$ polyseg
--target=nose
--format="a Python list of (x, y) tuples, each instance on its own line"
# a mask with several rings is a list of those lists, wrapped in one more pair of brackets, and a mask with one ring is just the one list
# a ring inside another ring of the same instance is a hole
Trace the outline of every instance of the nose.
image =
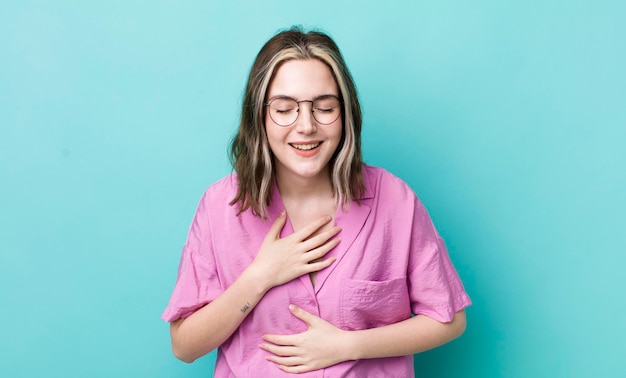
[[(302, 101), (297, 105), (299, 105), (298, 116), (296, 123), (296, 131), (300, 133), (307, 134), (313, 133), (316, 129), (315, 119), (314, 119), (312, 111), (313, 111), (312, 107), (313, 105), (311, 101)], [(307, 104), (303, 106), (303, 103), (307, 103)]]

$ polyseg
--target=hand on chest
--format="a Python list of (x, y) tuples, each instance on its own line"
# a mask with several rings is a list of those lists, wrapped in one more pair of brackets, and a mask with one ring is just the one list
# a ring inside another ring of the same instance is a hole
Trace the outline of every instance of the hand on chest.
[[(331, 229), (335, 224), (335, 219), (336, 205), (335, 201), (331, 199), (332, 200), (320, 201), (313, 201), (309, 203), (290, 203), (289, 201), (285, 201), (285, 206), (287, 213), (288, 220), (294, 233), (298, 231), (317, 219), (324, 216), (332, 216), (332, 220), (313, 232), (309, 237), (310, 238), (314, 237), (322, 232)], [(309, 274), (312, 285), (316, 286), (317, 272), (313, 272)], [(321, 260), (321, 259), (311, 261), (313, 262)]]

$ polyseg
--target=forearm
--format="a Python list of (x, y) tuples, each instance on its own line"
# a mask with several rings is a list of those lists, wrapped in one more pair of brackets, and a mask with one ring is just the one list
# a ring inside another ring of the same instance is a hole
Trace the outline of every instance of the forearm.
[(346, 340), (347, 360), (351, 360), (390, 357), (410, 355), (422, 352), (444, 344), (460, 336), (465, 329), (466, 322), (465, 313), (463, 310), (456, 313), (452, 322), (442, 323), (423, 315), (419, 315), (391, 325), (371, 329), (349, 332)]
[(232, 285), (217, 298), (185, 319), (180, 319), (171, 323), (170, 330), (172, 342), (172, 350), (176, 357), (186, 362), (191, 362), (215, 349), (233, 334), (245, 318), (259, 302), (269, 288), (265, 285), (260, 284), (258, 276), (248, 268)]
[(329, 216), (324, 216), (308, 224), (298, 231), (284, 238), (280, 238), (280, 232), (286, 221), (286, 214), (284, 210), (275, 221), (265, 238), (254, 260), (237, 279), (233, 284), (214, 300), (195, 312), (187, 318), (172, 322), (170, 328), (173, 353), (180, 359), (186, 362), (191, 362), (218, 347), (234, 333), (249, 313), (256, 307), (267, 291), (301, 276), (324, 269), (334, 262), (335, 258), (321, 259), (340, 242), (340, 238), (332, 238), (342, 229), (336, 226), (316, 234), (314, 233), (333, 219)]

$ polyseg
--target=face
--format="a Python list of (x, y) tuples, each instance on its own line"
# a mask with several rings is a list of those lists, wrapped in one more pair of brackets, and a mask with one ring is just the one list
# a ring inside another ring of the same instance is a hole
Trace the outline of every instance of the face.
[[(275, 123), (269, 115), (269, 109), (266, 109), (265, 122), (268, 141), (275, 158), (275, 167), (277, 176), (282, 179), (299, 179), (303, 178), (322, 179), (329, 179), (329, 162), (338, 146), (341, 139), (343, 128), (341, 115), (331, 124), (321, 124), (315, 120), (311, 111), (312, 102), (302, 102), (298, 105), (300, 109), (297, 119), (292, 125), (284, 127)], [(338, 88), (330, 69), (318, 59), (309, 60), (293, 60), (285, 62), (278, 70), (268, 89), (267, 103), (278, 97), (288, 97), (297, 101), (318, 99), (330, 95), (339, 97)]]

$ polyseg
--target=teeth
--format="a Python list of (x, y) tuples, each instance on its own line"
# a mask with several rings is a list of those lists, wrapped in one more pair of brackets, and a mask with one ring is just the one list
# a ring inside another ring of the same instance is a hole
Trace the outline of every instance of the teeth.
[(317, 143), (313, 144), (290, 144), (295, 148), (300, 150), (304, 150), (304, 151), (313, 149), (319, 146), (320, 144), (321, 143)]

